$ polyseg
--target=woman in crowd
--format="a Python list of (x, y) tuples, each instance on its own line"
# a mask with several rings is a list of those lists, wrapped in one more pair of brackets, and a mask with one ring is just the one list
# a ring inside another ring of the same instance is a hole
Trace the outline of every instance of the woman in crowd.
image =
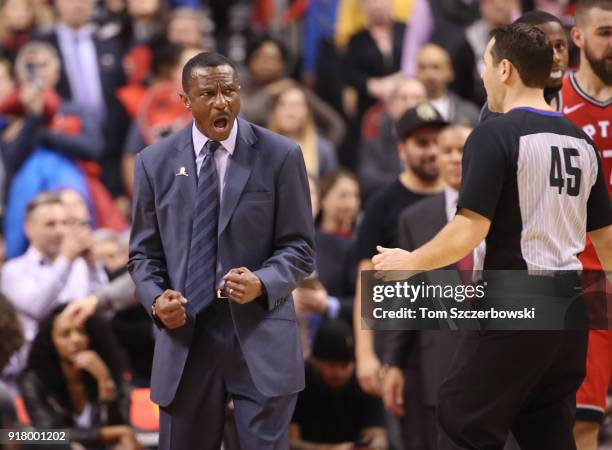
[(356, 178), (351, 172), (344, 170), (340, 170), (324, 177), (320, 182), (321, 204), (321, 210), (319, 218), (319, 230), (324, 233), (336, 235), (345, 238), (351, 238), (357, 216), (360, 210), (360, 195), (359, 186)]
[(24, 399), (28, 414), (35, 428), (68, 428), (71, 440), (89, 448), (114, 448), (118, 446), (125, 450), (142, 450), (128, 424), (129, 405), (124, 378), (122, 355), (117, 352), (118, 345), (107, 321), (98, 316), (91, 316), (84, 325), (79, 325), (70, 314), (64, 311), (66, 305), (61, 305), (40, 325), (39, 331), (33, 343), (26, 368), (19, 382), (20, 392)]
[[(294, 80), (288, 77), (288, 55), (284, 46), (279, 42), (265, 35), (249, 42), (247, 50), (246, 61), (248, 72), (241, 77), (241, 113), (245, 119), (260, 125), (265, 126), (268, 114), (276, 98), (281, 94), (298, 83)], [(345, 125), (339, 114), (331, 107), (313, 93), (309, 91), (304, 91), (312, 108), (314, 120), (324, 136), (337, 146), (342, 142), (345, 132)]]
[(39, 32), (46, 27), (51, 27), (53, 22), (53, 15), (49, 7), (41, 0), (0, 0), (0, 47), (3, 53), (13, 60), (21, 46), (30, 40), (34, 32)]
[(295, 84), (277, 96), (269, 117), (268, 128), (293, 140), (299, 144), (303, 152), (308, 174), (316, 178), (321, 177), (336, 170), (338, 164), (335, 149), (332, 143), (319, 134), (313, 118), (312, 110), (305, 91)]

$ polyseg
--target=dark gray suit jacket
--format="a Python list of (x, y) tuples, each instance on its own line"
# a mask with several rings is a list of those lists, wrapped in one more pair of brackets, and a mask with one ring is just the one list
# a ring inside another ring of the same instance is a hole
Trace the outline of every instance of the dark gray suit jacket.
[[(431, 407), (437, 405), (437, 393), (441, 382), (445, 376), (460, 338), (462, 332), (450, 331), (446, 330), (404, 331), (390, 332), (388, 339), (388, 346), (385, 357), (387, 363), (398, 366), (403, 366), (412, 345), (416, 342), (418, 346), (418, 353), (419, 370), (422, 375), (422, 400), (424, 406)], [(411, 251), (421, 246), (433, 238), (447, 223), (444, 192), (419, 201), (403, 211), (400, 216), (399, 223), (400, 247)], [(440, 277), (448, 276), (444, 283), (460, 283), (459, 275), (452, 272), (439, 272)], [(453, 265), (446, 269), (454, 269)]]
[[(246, 266), (262, 280), (266, 293), (264, 297), (245, 305), (230, 303), (235, 330), (251, 376), (258, 391), (266, 396), (278, 396), (298, 392), (304, 386), (304, 370), (297, 323), (291, 293), (301, 279), (313, 271), (313, 228), (308, 183), (302, 153), (298, 145), (274, 133), (239, 119), (237, 144), (227, 170), (219, 220), (218, 243), (218, 259), (224, 273), (234, 267)], [(190, 126), (146, 148), (136, 156), (132, 226), (129, 269), (135, 283), (139, 300), (150, 313), (153, 300), (167, 288), (184, 292), (187, 262), (191, 239), (192, 215), (196, 193), (196, 168)], [(151, 381), (151, 399), (164, 407), (173, 400), (184, 366), (194, 329), (194, 322), (189, 319), (185, 326), (172, 331), (158, 325)], [(175, 176), (184, 166), (189, 176)]]

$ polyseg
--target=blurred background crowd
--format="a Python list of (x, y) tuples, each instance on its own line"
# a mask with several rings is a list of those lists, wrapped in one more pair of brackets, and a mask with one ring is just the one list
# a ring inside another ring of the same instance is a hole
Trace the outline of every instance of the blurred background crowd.
[[(302, 334), (308, 387), (300, 396), (290, 432), (294, 448), (433, 448), (413, 430), (423, 429), (418, 409), (408, 420), (414, 437), (401, 434), (366, 377), (359, 378), (355, 362), (355, 339), (352, 330), (357, 269), (365, 269), (378, 244), (391, 247), (407, 240), (398, 230), (399, 213), (418, 201), (444, 192), (448, 215), (460, 183), (463, 143), (478, 120), (485, 98), (479, 75), (489, 31), (535, 9), (553, 14), (566, 29), (573, 25), (573, 3), (563, 0), (0, 0), (0, 211), (3, 218), (0, 289), (0, 427), (70, 428), (73, 448), (155, 448), (158, 413), (147, 397), (154, 338), (150, 317), (138, 303), (126, 268), (134, 155), (148, 145), (191, 123), (179, 97), (182, 66), (200, 51), (215, 50), (232, 58), (240, 69), (242, 117), (299, 142), (309, 176), (317, 245), (316, 272), (293, 292)], [(570, 42), (562, 53), (561, 74), (578, 61)], [(401, 220), (428, 223), (427, 208)], [(234, 448), (229, 403), (226, 448)], [(418, 380), (410, 392), (422, 398)]]

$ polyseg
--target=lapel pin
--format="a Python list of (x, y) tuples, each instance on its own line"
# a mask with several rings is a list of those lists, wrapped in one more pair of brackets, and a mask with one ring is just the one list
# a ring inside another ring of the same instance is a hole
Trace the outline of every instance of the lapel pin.
[(179, 171), (174, 175), (177, 176), (188, 176), (188, 174), (185, 167), (180, 167)]

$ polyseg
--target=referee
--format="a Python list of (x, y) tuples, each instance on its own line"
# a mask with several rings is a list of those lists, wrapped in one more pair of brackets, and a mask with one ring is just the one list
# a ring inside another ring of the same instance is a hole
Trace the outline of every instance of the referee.
[[(544, 271), (576, 271), (582, 268), (578, 255), (584, 248), (585, 236), (587, 231), (605, 270), (612, 269), (612, 212), (598, 154), (588, 136), (552, 109), (544, 100), (543, 89), (551, 70), (553, 52), (545, 34), (532, 25), (515, 23), (494, 31), (485, 52), (485, 68), (482, 74), (491, 111), (506, 113), (475, 128), (466, 143), (463, 160), (463, 176), (456, 217), (425, 246), (412, 252), (378, 247), (380, 253), (372, 259), (376, 270), (430, 270), (447, 266), (459, 260), (486, 238), (486, 252), (483, 263), (483, 270), (516, 270), (524, 273), (529, 285), (540, 292), (563, 283), (555, 283), (562, 276), (527, 275)], [(464, 336), (439, 393), (438, 420), (441, 427), (461, 449), (502, 450), (508, 433), (512, 431), (522, 450), (572, 450), (576, 448), (572, 434), (575, 412), (575, 394), (584, 376), (588, 333), (584, 331), (472, 331)], [(568, 284), (561, 296), (570, 298), (580, 283), (576, 277), (573, 285)]]

